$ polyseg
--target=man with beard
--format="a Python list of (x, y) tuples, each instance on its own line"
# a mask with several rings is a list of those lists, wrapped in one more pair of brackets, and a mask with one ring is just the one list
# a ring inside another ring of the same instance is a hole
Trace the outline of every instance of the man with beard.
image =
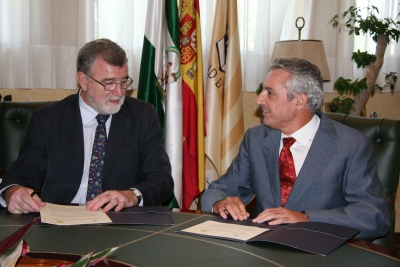
[(157, 115), (153, 106), (137, 99), (126, 97), (126, 90), (133, 81), (128, 75), (127, 58), (124, 50), (115, 43), (107, 39), (100, 39), (85, 44), (79, 52), (77, 62), (77, 79), (81, 88), (77, 94), (69, 96), (60, 101), (46, 105), (33, 112), (27, 134), (26, 142), (13, 166), (1, 185), (0, 190), (1, 195), (0, 202), (12, 213), (20, 213), (39, 212), (46, 202), (59, 204), (70, 203), (86, 203), (88, 210), (95, 211), (102, 206), (104, 213), (112, 209), (119, 211), (124, 208), (139, 205), (153, 206), (161, 204), (170, 198), (173, 192), (173, 182), (169, 160), (162, 143), (162, 132)]

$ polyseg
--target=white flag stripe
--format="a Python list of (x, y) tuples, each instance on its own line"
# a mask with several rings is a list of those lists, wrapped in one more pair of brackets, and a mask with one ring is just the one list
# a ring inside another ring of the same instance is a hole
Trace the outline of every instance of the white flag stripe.
[(146, 23), (145, 34), (146, 37), (149, 41), (155, 48), (156, 52), (155, 58), (154, 71), (157, 77), (162, 74), (163, 52), (164, 45), (165, 17), (165, 0), (154, 0), (149, 2), (147, 12), (147, 16), (146, 20), (153, 23)]
[(168, 153), (172, 169), (172, 176), (174, 179), (174, 193), (177, 201), (180, 207), (182, 207), (182, 97), (180, 87), (181, 89), (181, 79), (176, 83), (178, 88), (168, 88), (166, 95), (167, 100), (166, 107), (166, 132), (165, 145), (167, 153)]
[[(167, 51), (167, 57), (164, 63), (164, 75), (168, 76), (164, 78), (166, 81), (165, 87), (166, 93), (166, 112), (165, 147), (168, 154), (172, 169), (171, 173), (174, 180), (174, 191), (175, 197), (180, 207), (182, 207), (182, 146), (182, 138), (183, 134), (182, 129), (182, 78), (180, 74), (180, 56), (179, 47), (176, 47), (169, 32), (168, 33), (167, 21), (165, 21), (164, 26), (165, 40), (166, 44), (163, 51)], [(179, 20), (175, 22), (179, 25)], [(176, 13), (176, 18), (178, 18)]]

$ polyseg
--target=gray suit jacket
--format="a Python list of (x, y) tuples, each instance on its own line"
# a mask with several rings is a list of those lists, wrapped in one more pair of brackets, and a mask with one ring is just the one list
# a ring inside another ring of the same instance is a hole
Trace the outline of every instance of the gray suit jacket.
[[(356, 228), (361, 231), (356, 237), (361, 238), (369, 238), (383, 236), (388, 232), (390, 225), (387, 198), (381, 183), (378, 177), (376, 164), (373, 158), (373, 149), (372, 140), (360, 132), (331, 120), (319, 111), (320, 125), (304, 163), (286, 203), (285, 208), (296, 211), (306, 211), (311, 221), (324, 222)], [(281, 207), (280, 184), (278, 168), (279, 149), (281, 132), (262, 125), (248, 129), (241, 145), (239, 153), (225, 175), (212, 183), (202, 196), (202, 209), (210, 212), (214, 203), (229, 196), (238, 196), (245, 203), (249, 202), (254, 194), (256, 198), (255, 216), (267, 208)]]
[[(70, 203), (78, 191), (82, 179), (84, 162), (84, 145), (82, 123), (79, 105), (79, 93), (70, 96), (60, 101), (44, 106), (33, 113), (29, 126), (25, 145), (22, 149), (19, 156), (1, 185), (0, 189), (12, 184), (17, 184), (41, 191), (41, 196), (43, 201), (54, 203)], [(147, 103), (127, 96), (119, 112), (113, 115), (108, 136), (102, 183), (103, 191), (110, 190), (125, 190), (135, 187), (142, 193), (144, 205), (159, 205), (166, 201), (173, 194), (173, 180), (171, 176), (171, 168), (167, 154), (162, 143), (163, 134), (154, 107)]]

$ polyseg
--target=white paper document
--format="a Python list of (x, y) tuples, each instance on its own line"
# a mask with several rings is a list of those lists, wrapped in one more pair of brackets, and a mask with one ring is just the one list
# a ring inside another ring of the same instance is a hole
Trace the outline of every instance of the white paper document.
[(79, 206), (59, 205), (48, 203), (46, 203), (46, 206), (40, 208), (40, 212), (41, 222), (50, 224), (59, 225), (72, 225), (91, 224), (95, 224), (112, 223), (111, 219), (103, 212), (101, 210), (95, 211), (86, 210), (86, 206)]
[(204, 235), (208, 236), (224, 238), (233, 239), (242, 241), (246, 241), (264, 232), (269, 231), (269, 229), (252, 226), (246, 226), (234, 224), (224, 223), (209, 220), (209, 221), (204, 222), (194, 226), (181, 230), (183, 232), (194, 234)]

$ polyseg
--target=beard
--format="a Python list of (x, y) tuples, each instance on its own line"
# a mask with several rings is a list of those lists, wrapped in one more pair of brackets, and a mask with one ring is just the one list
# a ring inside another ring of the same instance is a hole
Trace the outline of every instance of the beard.
[[(89, 101), (92, 108), (101, 114), (110, 115), (117, 113), (120, 109), (125, 99), (125, 95), (121, 96), (123, 97), (114, 96), (110, 94), (103, 100), (99, 99), (94, 93), (96, 91), (92, 90), (87, 90), (86, 94), (87, 96), (88, 101)], [(118, 99), (118, 104), (113, 104), (109, 102), (113, 101), (117, 101)]]

